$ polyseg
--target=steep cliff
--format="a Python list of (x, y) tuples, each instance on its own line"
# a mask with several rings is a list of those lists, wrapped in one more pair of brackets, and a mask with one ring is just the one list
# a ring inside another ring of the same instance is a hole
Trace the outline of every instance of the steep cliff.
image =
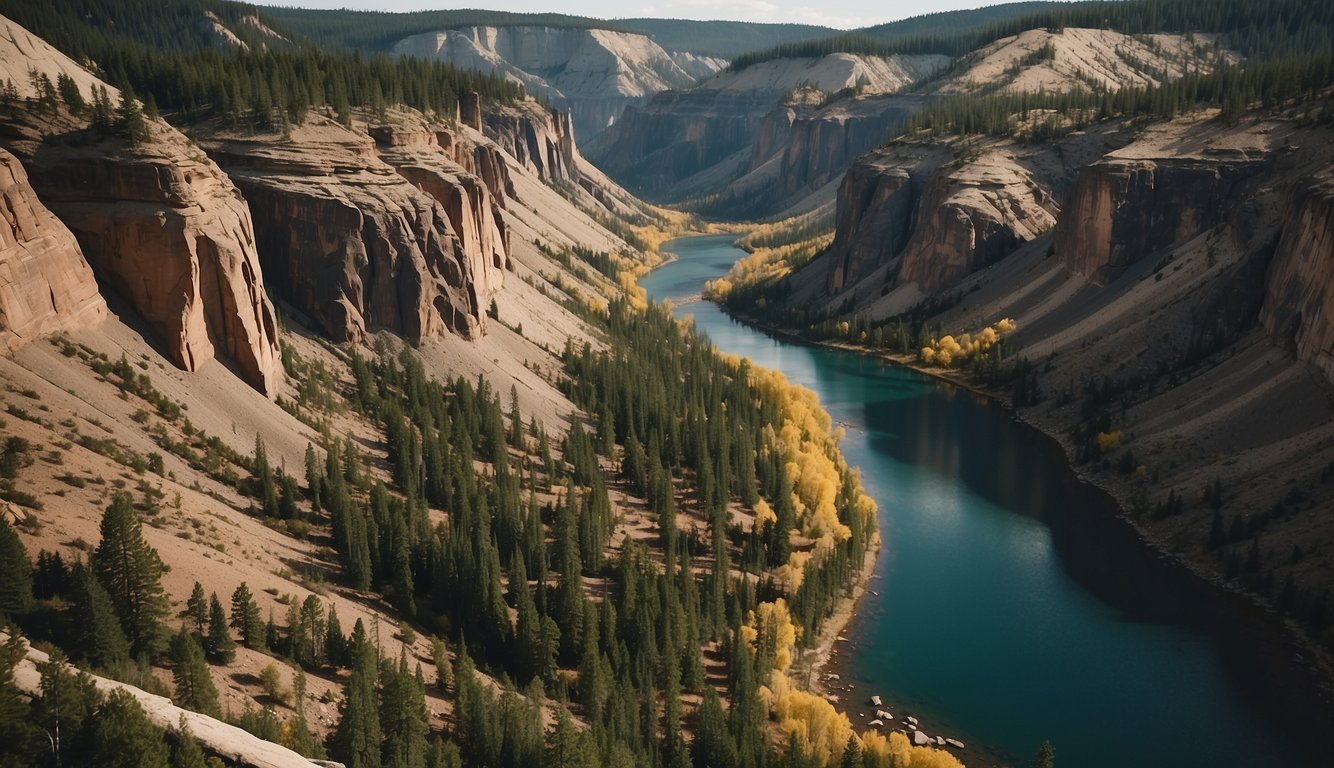
[(232, 359), (246, 380), (262, 391), (270, 392), (278, 375), (276, 317), (265, 292), (249, 210), (231, 182), (205, 157), (166, 125), (154, 125), (155, 139), (132, 153), (118, 153), (105, 147), (40, 149), (32, 160), (32, 176), (40, 194), (76, 235), (97, 275), (130, 304), (163, 337), (171, 360), (191, 372), (218, 353)]
[(8, 226), (0, 229), (0, 352), (12, 351), (43, 334), (95, 325), (105, 317), (106, 308), (91, 269), (85, 260), (73, 235), (39, 200), (17, 158), (0, 148), (0, 214)]
[(1334, 381), (1334, 176), (1326, 169), (1308, 182), (1302, 184), (1292, 195), (1284, 216), (1282, 231), (1268, 275), (1265, 302), (1260, 315), (1262, 324), (1280, 343), (1291, 346), (1299, 359), (1311, 362), (1321, 370), (1327, 379)]
[(1230, 158), (1216, 154), (1207, 158), (1143, 157), (1133, 148), (1125, 153), (1112, 153), (1104, 159), (1079, 171), (1075, 191), (1057, 228), (1053, 246), (1073, 271), (1099, 284), (1106, 284), (1140, 259), (1187, 240), (1217, 225), (1251, 193), (1265, 162), (1241, 156)]
[(915, 100), (884, 98), (948, 62), (937, 56), (872, 57), (839, 53), (819, 58), (778, 60), (719, 75), (690, 90), (659, 93), (647, 105), (627, 109), (621, 120), (584, 149), (591, 159), (628, 189), (666, 201), (717, 195), (723, 208), (745, 203), (755, 206), (742, 214), (772, 213), (839, 176), (853, 157), (885, 140), (918, 105)]
[[(183, 135), (160, 120), (147, 121), (148, 136), (136, 147), (125, 147), (120, 139), (104, 140), (85, 131), (87, 122), (65, 112), (16, 108), (0, 116), (2, 139), (27, 166), (30, 182), (45, 203), (75, 235), (100, 283), (121, 295), (163, 340), (168, 358), (179, 367), (192, 372), (216, 355), (230, 358), (246, 381), (264, 393), (271, 393), (279, 377), (276, 318), (267, 296), (255, 246), (254, 230), (246, 203), (225, 175)], [(89, 102), (98, 79), (45, 43), (5, 19), (0, 40), (0, 60), (37, 63), (48, 78), (68, 74)], [(25, 78), (19, 96), (32, 95), (29, 80)]]
[(897, 133), (911, 116), (921, 108), (923, 100), (917, 96), (847, 94), (831, 98), (816, 89), (802, 88), (790, 95), (760, 120), (743, 175), (726, 185), (708, 211), (736, 216), (752, 217), (772, 215), (794, 207), (806, 210), (815, 205), (805, 199), (838, 182), (855, 159)]
[(653, 94), (672, 88), (686, 88), (722, 69), (724, 61), (685, 53), (669, 53), (645, 35), (608, 30), (519, 26), (476, 26), (411, 36), (394, 44), (393, 53), (444, 60), (462, 68), (493, 72), (523, 85), (528, 92), (573, 115), (573, 131), (583, 140), (589, 140), (615, 122), (629, 105), (642, 103)]
[[(205, 141), (208, 150), (235, 180), (252, 207), (259, 252), (271, 286), (333, 341), (359, 341), (372, 329), (388, 329), (415, 341), (454, 333), (470, 339), (482, 334), (490, 287), (497, 284), (505, 261), (495, 251), (504, 245), (498, 226), (485, 223), (495, 212), (478, 197), (476, 214), (460, 193), (453, 200), (461, 224), (467, 208), (480, 240), (466, 247), (454, 229), (446, 206), (408, 180), (378, 156), (374, 139), (317, 116), (292, 131), (290, 140), (219, 132)], [(459, 190), (445, 190), (447, 172), (416, 165), (418, 178), (434, 176), (446, 201)], [(411, 166), (408, 148), (400, 147), (395, 155)], [(483, 234), (490, 238), (488, 254), (480, 244)]]
[(532, 99), (509, 105), (491, 104), (484, 110), (478, 107), (479, 116), (475, 127), (498, 145), (501, 150), (539, 178), (550, 183), (579, 183), (579, 171), (575, 158), (576, 152), (569, 114), (556, 109), (547, 108)]

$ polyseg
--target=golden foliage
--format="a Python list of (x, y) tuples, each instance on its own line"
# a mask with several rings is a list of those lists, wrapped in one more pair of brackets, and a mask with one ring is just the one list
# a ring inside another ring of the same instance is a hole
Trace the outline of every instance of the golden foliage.
[(1123, 437), (1122, 431), (1108, 432), (1099, 432), (1096, 436), (1096, 443), (1100, 454), (1105, 455), (1114, 451), (1120, 447)]
[(1017, 326), (1012, 319), (1004, 318), (978, 332), (975, 336), (965, 333), (958, 337), (947, 335), (933, 341), (931, 345), (922, 347), (918, 355), (921, 362), (945, 368), (949, 368), (963, 364), (988, 351), (997, 344), (1003, 335), (1013, 332)]
[(942, 750), (929, 747), (913, 747), (904, 734), (896, 732), (890, 733), (888, 737), (878, 732), (866, 732), (860, 737), (866, 768), (963, 768), (962, 763), (952, 755)]
[(837, 711), (829, 701), (807, 691), (792, 690), (777, 700), (775, 712), (785, 739), (794, 736), (804, 752), (823, 764), (837, 763), (849, 739), (853, 734), (851, 723), (846, 715)]

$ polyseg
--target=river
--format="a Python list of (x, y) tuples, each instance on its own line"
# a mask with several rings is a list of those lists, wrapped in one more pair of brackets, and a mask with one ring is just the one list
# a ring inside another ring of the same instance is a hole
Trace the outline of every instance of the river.
[[(1059, 767), (1118, 768), (1129, 766), (1299, 766), (1320, 764), (1293, 748), (1274, 705), (1261, 706), (1263, 674), (1248, 674), (1255, 642), (1234, 626), (1219, 626), (1216, 594), (1148, 551), (1118, 519), (1108, 497), (1076, 479), (1056, 444), (990, 402), (912, 371), (859, 354), (785, 341), (731, 319), (710, 303), (697, 300), (675, 307), (725, 352), (745, 356), (815, 391), (836, 422), (846, 427), (843, 452), (877, 502), (885, 545), (834, 666), (845, 684), (855, 684), (848, 712), (859, 729), (875, 715), (862, 703), (871, 692), (885, 696), (896, 716), (915, 714), (927, 731), (970, 741), (972, 763), (1028, 765), (1044, 738), (1053, 742)], [(728, 235), (677, 239), (665, 248), (678, 257), (641, 281), (652, 299), (697, 297), (705, 281), (723, 274), (741, 254)]]

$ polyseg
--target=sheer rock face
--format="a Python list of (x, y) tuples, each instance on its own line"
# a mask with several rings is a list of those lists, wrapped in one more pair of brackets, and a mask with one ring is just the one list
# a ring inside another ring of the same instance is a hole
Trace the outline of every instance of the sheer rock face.
[[(450, 333), (474, 339), (483, 333), (485, 304), (504, 267), (504, 234), (493, 207), (465, 193), (487, 189), (481, 181), (445, 183), (445, 173), (414, 162), (413, 141), (425, 147), (428, 137), (404, 134), (389, 142), (423, 183), (430, 180), (446, 201), (454, 194), (456, 214), (465, 233), (471, 226), (489, 246), (472, 243), (465, 247), (444, 203), (422, 190), (380, 157), (374, 140), (318, 118), (293, 131), (290, 140), (221, 136), (209, 140), (209, 149), (244, 192), (255, 217), (258, 248), (271, 284), (335, 342), (359, 341), (372, 329), (386, 329), (417, 342)], [(438, 147), (432, 150), (443, 166), (446, 155)]]
[(1310, 361), (1321, 370), (1328, 380), (1334, 381), (1334, 174), (1327, 172), (1297, 191), (1292, 197), (1284, 214), (1282, 231), (1269, 269), (1265, 300), (1260, 315), (1261, 322), (1275, 339), (1294, 348), (1299, 359)]
[(687, 88), (726, 66), (721, 60), (684, 53), (668, 53), (646, 35), (606, 30), (515, 26), (476, 26), (410, 36), (394, 44), (394, 53), (444, 60), (463, 68), (495, 73), (520, 84), (530, 93), (573, 115), (573, 124), (581, 139), (592, 138), (617, 120), (628, 105), (643, 103), (652, 94), (671, 88)]
[(39, 200), (17, 158), (0, 148), (0, 214), (8, 226), (0, 229), (0, 352), (10, 352), (42, 334), (93, 326), (106, 316), (106, 306), (98, 290), (96, 280), (73, 235)]
[(131, 152), (107, 146), (65, 147), (44, 144), (35, 151), (30, 168), (33, 184), (53, 211), (73, 231), (100, 281), (126, 299), (164, 341), (168, 357), (183, 370), (193, 371), (217, 354), (231, 358), (244, 379), (261, 392), (271, 393), (279, 376), (276, 316), (265, 291), (250, 211), (234, 185), (203, 153), (165, 123), (151, 123), (152, 138)]
[(1055, 249), (1071, 270), (1097, 284), (1106, 285), (1138, 260), (1187, 240), (1223, 222), (1227, 215), (1254, 191), (1256, 179), (1264, 168), (1264, 163), (1245, 159), (1169, 158), (1123, 157), (1112, 155), (1079, 171), (1074, 193), (1055, 233)]
[(512, 105), (494, 105), (485, 111), (482, 122), (482, 132), (521, 166), (526, 168), (545, 181), (552, 183), (578, 183), (580, 179), (575, 157), (576, 153), (569, 114), (544, 107), (534, 101), (525, 101)]
[(832, 295), (849, 288), (886, 263), (898, 260), (890, 273), (895, 284), (915, 284), (924, 295), (948, 290), (967, 276), (996, 261), (1055, 225), (1055, 205), (1029, 173), (1006, 152), (990, 152), (968, 163), (943, 165), (947, 155), (921, 147), (906, 146), (869, 156), (852, 167), (839, 190), (836, 238), (832, 246), (827, 286)]
[[(451, 229), (458, 238), (471, 275), (476, 282), (476, 292), (484, 306), (499, 292), (505, 271), (511, 268), (508, 230), (503, 213), (505, 194), (513, 188), (503, 162), (494, 146), (487, 144), (474, 145), (463, 136), (450, 131), (414, 130), (391, 126), (371, 128), (380, 157), (416, 188), (444, 207)], [(470, 172), (460, 161), (481, 172), (485, 177)]]

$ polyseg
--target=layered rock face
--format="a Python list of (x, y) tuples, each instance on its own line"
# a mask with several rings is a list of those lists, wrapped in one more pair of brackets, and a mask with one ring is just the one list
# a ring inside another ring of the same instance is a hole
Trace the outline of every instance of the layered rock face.
[(480, 130), (504, 152), (539, 178), (550, 183), (578, 183), (579, 174), (575, 158), (576, 152), (569, 113), (547, 108), (534, 101), (526, 100), (512, 105), (493, 105), (479, 116)]
[(492, 72), (522, 84), (528, 92), (573, 115), (573, 129), (583, 141), (594, 136), (616, 121), (628, 105), (642, 103), (655, 93), (673, 88), (686, 88), (722, 69), (726, 62), (685, 53), (667, 53), (648, 36), (607, 30), (513, 26), (499, 27), (478, 26), (412, 36), (395, 43), (393, 53), (447, 61), (461, 68)]
[(1056, 223), (1056, 209), (1049, 197), (1026, 170), (1003, 153), (990, 153), (949, 172), (936, 172), (927, 183), (916, 212), (913, 236), (903, 253), (898, 275), (899, 284), (915, 283), (924, 294), (932, 294), (948, 289), (969, 275), (1010, 254), (1021, 244), (1037, 237)]
[(781, 211), (841, 177), (858, 157), (897, 133), (922, 104), (920, 97), (891, 95), (838, 99), (827, 103), (822, 95), (802, 99), (799, 93), (768, 113), (760, 123), (744, 174), (721, 192), (712, 210), (744, 216), (765, 216)]
[[(435, 170), (417, 161), (407, 137), (394, 150), (421, 182), (435, 185), (442, 199), (452, 200), (461, 228), (476, 227), (480, 241), (489, 236), (491, 252), (465, 247), (443, 202), (417, 187), (378, 156), (374, 140), (318, 118), (295, 130), (287, 143), (221, 135), (209, 142), (210, 151), (240, 186), (253, 210), (258, 246), (270, 283), (329, 337), (338, 342), (362, 340), (370, 329), (387, 329), (416, 341), (451, 333), (472, 339), (483, 333), (485, 305), (505, 263), (496, 256), (504, 241), (492, 207), (479, 195), (474, 199), (445, 179), (445, 151), (435, 149), (440, 165)], [(487, 188), (478, 181), (473, 191)]]
[[(628, 108), (620, 121), (585, 149), (590, 158), (619, 182), (636, 191), (665, 201), (716, 194), (728, 212), (749, 215), (777, 212), (801, 192), (809, 192), (838, 177), (859, 154), (881, 143), (918, 105), (915, 99), (896, 99), (886, 96), (947, 63), (945, 57), (873, 57), (838, 53), (821, 58), (777, 60), (718, 75), (691, 90), (660, 93), (644, 106)], [(842, 96), (830, 102), (827, 95), (841, 92)], [(752, 207), (732, 210), (744, 202)]]
[(1334, 381), (1334, 175), (1327, 172), (1301, 187), (1293, 196), (1284, 215), (1283, 229), (1268, 272), (1265, 302), (1260, 314), (1260, 321), (1274, 338), (1294, 348), (1299, 359), (1310, 361), (1322, 371), (1327, 380)]
[(934, 147), (905, 145), (868, 156), (851, 167), (838, 193), (835, 240), (826, 256), (827, 267), (826, 288), (833, 295), (851, 287), (885, 264), (891, 264), (890, 281), (896, 285), (915, 284), (922, 293), (929, 295), (949, 289), (970, 274), (994, 262), (1051, 228), (1055, 223), (1055, 205), (1027, 170), (1006, 153), (990, 152), (968, 163), (944, 165), (950, 155)]
[(265, 292), (249, 208), (229, 179), (202, 153), (166, 124), (154, 123), (151, 140), (130, 153), (101, 146), (75, 148), (41, 145), (29, 165), (34, 187), (74, 233), (99, 279), (126, 299), (164, 341), (168, 357), (180, 367), (191, 372), (219, 353), (231, 359), (249, 383), (264, 393), (271, 392), (280, 374), (275, 313)]
[(1139, 259), (1184, 241), (1223, 222), (1224, 218), (1254, 191), (1256, 178), (1264, 168), (1263, 162), (1245, 159), (1157, 158), (1122, 157), (1115, 153), (1079, 171), (1075, 190), (1055, 233), (1055, 249), (1071, 270), (1096, 283), (1106, 285)]
[(8, 152), (0, 148), (0, 213), (8, 227), (0, 229), (0, 352), (11, 352), (39, 335), (95, 325), (105, 317), (106, 306), (98, 291), (96, 280), (73, 235), (39, 200), (18, 160)]

